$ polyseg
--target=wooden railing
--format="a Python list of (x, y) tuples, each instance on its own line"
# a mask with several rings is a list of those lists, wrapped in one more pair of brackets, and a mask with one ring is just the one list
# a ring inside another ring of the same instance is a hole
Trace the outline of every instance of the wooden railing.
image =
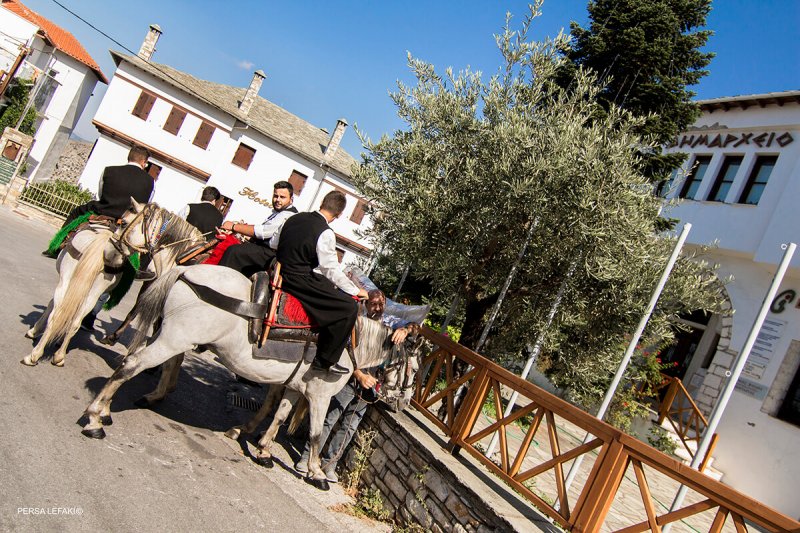
[[(701, 515), (709, 517), (707, 531), (722, 531), (723, 526), (746, 532), (748, 522), (770, 531), (800, 531), (800, 523), (688, 467), (597, 419), (432, 330), (423, 327), (423, 335), (436, 347), (421, 363), (413, 405), (449, 437), (448, 448), (454, 451), (462, 448), (561, 526), (570, 531), (585, 532), (613, 529), (630, 533), (637, 531), (660, 531), (663, 525)], [(676, 485), (684, 484), (699, 497), (675, 512), (667, 512), (661, 503), (655, 504), (651, 489), (657, 487), (648, 478), (666, 478)], [(624, 479), (637, 485), (641, 503), (642, 514), (622, 524), (607, 519)], [(480, 442), (496, 432), (499, 436), (500, 460), (489, 459), (483, 454)], [(589, 473), (579, 474), (569, 490), (565, 482), (565, 469), (580, 455)], [(501, 390), (518, 392), (522, 399), (519, 410), (503, 415)], [(478, 422), (487, 401), (494, 407), (495, 417), (483, 428)], [(454, 400), (460, 385), (468, 386), (467, 392), (457, 409)], [(542, 492), (535, 483), (546, 478), (550, 488), (548, 493)], [(522, 431), (522, 436), (511, 445), (509, 434)], [(592, 434), (591, 440), (582, 443), (582, 431)], [(567, 427), (581, 434), (577, 440)], [(524, 416), (528, 426), (519, 426)]]
[[(666, 389), (664, 397), (659, 403), (658, 416), (658, 424), (662, 424), (665, 419), (669, 422), (684, 447), (693, 459), (698, 446), (708, 424), (707, 420), (680, 379), (662, 374), (663, 380), (658, 389)], [(702, 461), (697, 469), (702, 472), (706, 467), (718, 440), (718, 434), (715, 433), (712, 437), (710, 444)], [(692, 441), (696, 444), (693, 450), (688, 444)]]

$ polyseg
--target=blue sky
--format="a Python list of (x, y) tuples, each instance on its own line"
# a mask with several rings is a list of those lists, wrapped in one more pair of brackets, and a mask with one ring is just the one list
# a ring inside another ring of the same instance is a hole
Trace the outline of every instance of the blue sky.
[[(58, 0), (136, 53), (151, 22), (159, 24), (163, 31), (154, 59), (201, 78), (242, 87), (248, 86), (254, 70), (261, 68), (268, 75), (259, 94), (319, 127), (331, 130), (342, 116), (375, 139), (402, 126), (388, 95), (398, 79), (412, 83), (406, 64), (406, 51), (433, 64), (442, 72), (448, 65), (457, 70), (468, 66), (489, 76), (496, 71), (500, 59), (492, 36), (502, 29), (506, 11), (521, 19), (528, 9), (525, 1), (495, 2), (487, 0), (378, 2), (356, 1), (273, 1), (139, 0), (135, 2), (111, 0)], [(699, 99), (800, 89), (800, 28), (800, 0), (716, 0), (706, 28), (715, 32), (705, 50), (717, 53), (709, 68), (710, 74), (693, 88)], [(22, 0), (27, 6), (74, 33), (110, 78), (115, 68), (107, 50), (120, 48), (50, 0)], [(586, 0), (545, 0), (543, 14), (532, 26), (533, 39), (555, 35), (572, 21), (587, 24)], [(90, 122), (106, 86), (99, 84), (75, 133), (88, 140), (97, 136)], [(351, 128), (343, 139), (343, 147), (357, 157), (362, 148)]]

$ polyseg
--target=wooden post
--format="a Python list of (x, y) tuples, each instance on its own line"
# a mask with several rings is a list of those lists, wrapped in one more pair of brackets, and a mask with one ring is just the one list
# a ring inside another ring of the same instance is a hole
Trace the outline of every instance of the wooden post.
[(613, 502), (628, 465), (629, 458), (622, 444), (617, 440), (613, 440), (599, 457), (594, 467), (590, 481), (585, 488), (571, 518), (573, 525), (572, 531), (589, 533), (599, 531)]

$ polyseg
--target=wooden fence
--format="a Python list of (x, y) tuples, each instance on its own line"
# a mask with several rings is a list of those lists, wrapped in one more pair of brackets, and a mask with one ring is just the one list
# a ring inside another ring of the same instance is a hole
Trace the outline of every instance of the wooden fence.
[[(593, 532), (609, 528), (606, 520), (625, 476), (631, 468), (641, 499), (641, 517), (622, 527), (615, 521), (611, 529), (628, 533), (640, 531), (660, 531), (663, 525), (704, 513), (714, 513), (707, 530), (715, 532), (724, 529), (747, 532), (748, 523), (755, 524), (767, 531), (800, 531), (800, 523), (696, 471), (513, 374), (470, 350), (425, 327), (422, 333), (436, 348), (421, 362), (413, 404), (449, 437), (448, 447), (454, 451), (462, 448), (566, 530), (580, 532)], [(661, 509), (654, 503), (648, 477), (665, 476), (700, 495), (700, 499), (673, 512)], [(587, 475), (577, 477), (569, 490), (565, 483), (565, 470), (578, 456), (584, 456)], [(503, 416), (501, 389), (516, 391), (524, 400), (520, 408)], [(495, 433), (499, 434), (499, 460), (491, 460), (484, 455), (479, 441)], [(565, 436), (565, 425), (590, 433), (593, 437), (586, 443)], [(493, 421), (482, 429), (476, 424), (487, 403), (495, 408)], [(547, 475), (553, 492), (547, 495), (537, 488), (536, 480)], [(510, 446), (509, 433), (526, 427), (523, 437)], [(460, 406), (456, 406), (457, 390), (463, 385), (468, 387)], [(536, 437), (538, 455), (530, 453)], [(547, 450), (547, 457), (542, 457), (541, 450)]]

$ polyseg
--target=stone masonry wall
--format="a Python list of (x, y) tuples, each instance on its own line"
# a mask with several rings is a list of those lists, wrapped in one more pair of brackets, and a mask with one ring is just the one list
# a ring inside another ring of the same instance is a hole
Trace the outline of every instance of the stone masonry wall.
[(43, 177), (43, 179), (62, 179), (73, 183), (77, 182), (86, 164), (93, 145), (91, 142), (79, 141), (73, 139), (69, 141), (60, 156), (52, 175), (47, 177)]
[[(399, 421), (400, 416), (378, 408), (371, 408), (363, 420), (359, 431), (376, 431), (376, 436), (372, 443), (373, 450), (368, 460), (368, 465), (361, 478), (362, 484), (380, 490), (386, 508), (394, 514), (393, 518), (402, 523), (416, 523), (427, 531), (440, 532), (468, 532), (513, 531), (517, 529), (460, 480), (437, 456), (448, 453), (439, 446), (425, 445)], [(355, 446), (351, 446), (346, 458), (346, 469), (352, 469), (355, 459)]]

